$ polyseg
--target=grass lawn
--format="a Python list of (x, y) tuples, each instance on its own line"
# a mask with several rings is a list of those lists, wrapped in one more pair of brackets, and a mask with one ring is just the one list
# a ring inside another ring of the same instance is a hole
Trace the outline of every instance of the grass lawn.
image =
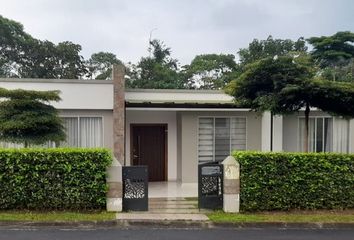
[(245, 222), (288, 222), (288, 223), (292, 222), (296, 223), (309, 222), (334, 223), (354, 223), (354, 211), (350, 210), (346, 211), (308, 211), (282, 212), (275, 212), (253, 213), (245, 213), (235, 214), (219, 212), (215, 212), (207, 214), (211, 221), (216, 222), (240, 223)]
[(101, 212), (80, 212), (58, 211), (47, 212), (27, 211), (0, 211), (0, 221), (32, 221), (41, 222), (39, 221), (48, 222), (52, 221), (58, 222), (71, 221), (69, 222), (82, 221), (94, 221), (115, 220), (115, 213), (103, 211)]

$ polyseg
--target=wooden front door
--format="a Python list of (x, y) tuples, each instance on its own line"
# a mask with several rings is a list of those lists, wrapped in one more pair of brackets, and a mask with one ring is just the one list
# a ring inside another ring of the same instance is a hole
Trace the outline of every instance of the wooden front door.
[(167, 136), (166, 138), (167, 129), (167, 125), (131, 125), (131, 155), (132, 165), (147, 165), (149, 174), (149, 181), (166, 181), (167, 177), (167, 156), (166, 145)]

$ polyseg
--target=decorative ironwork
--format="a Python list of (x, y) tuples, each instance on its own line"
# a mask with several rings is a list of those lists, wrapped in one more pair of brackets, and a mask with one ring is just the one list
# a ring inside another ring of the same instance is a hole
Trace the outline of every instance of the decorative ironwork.
[(147, 166), (127, 166), (123, 168), (123, 211), (148, 211), (148, 170)]
[(216, 163), (207, 163), (205, 164), (200, 164), (198, 168), (198, 194), (198, 200), (199, 208), (212, 209), (222, 209), (223, 205), (223, 165)]
[(133, 181), (129, 179), (128, 179), (123, 183), (125, 184), (124, 187), (125, 191), (124, 194), (124, 198), (128, 199), (143, 198), (145, 197), (144, 184), (146, 183), (139, 181), (141, 180)]

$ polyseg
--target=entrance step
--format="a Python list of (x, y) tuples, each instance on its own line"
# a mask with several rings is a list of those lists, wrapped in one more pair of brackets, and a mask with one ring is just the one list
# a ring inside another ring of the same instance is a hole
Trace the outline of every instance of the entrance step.
[(193, 214), (206, 213), (210, 211), (204, 210), (199, 210), (198, 207), (198, 202), (196, 198), (149, 198), (149, 213), (171, 214)]
[(176, 213), (191, 214), (195, 213), (199, 213), (199, 209), (192, 209), (188, 208), (190, 209), (178, 208), (173, 209), (167, 208), (162, 208), (158, 209), (158, 208), (156, 209), (149, 209), (149, 212), (152, 213), (172, 213), (170, 214)]

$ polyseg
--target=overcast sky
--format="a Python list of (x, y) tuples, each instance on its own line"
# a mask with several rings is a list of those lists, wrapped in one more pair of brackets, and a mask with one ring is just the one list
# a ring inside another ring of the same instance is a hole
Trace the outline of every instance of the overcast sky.
[(142, 56), (146, 56), (150, 31), (153, 30), (152, 37), (163, 40), (167, 46), (171, 47), (173, 56), (183, 64), (189, 63), (195, 55), (205, 53), (227, 53), (236, 54), (239, 48), (245, 47), (255, 38), (264, 39), (270, 34), (277, 38), (285, 38), (296, 39), (301, 36), (307, 37), (325, 35), (331, 35), (338, 31), (348, 30), (354, 32), (354, 0), (55, 0), (0, 0), (0, 15), (21, 22), (24, 26), (26, 31), (36, 38), (49, 40), (56, 43), (69, 40), (82, 46), (82, 55), (87, 59), (93, 52), (108, 51), (116, 54), (118, 58), (126, 62), (130, 61), (135, 62)]

